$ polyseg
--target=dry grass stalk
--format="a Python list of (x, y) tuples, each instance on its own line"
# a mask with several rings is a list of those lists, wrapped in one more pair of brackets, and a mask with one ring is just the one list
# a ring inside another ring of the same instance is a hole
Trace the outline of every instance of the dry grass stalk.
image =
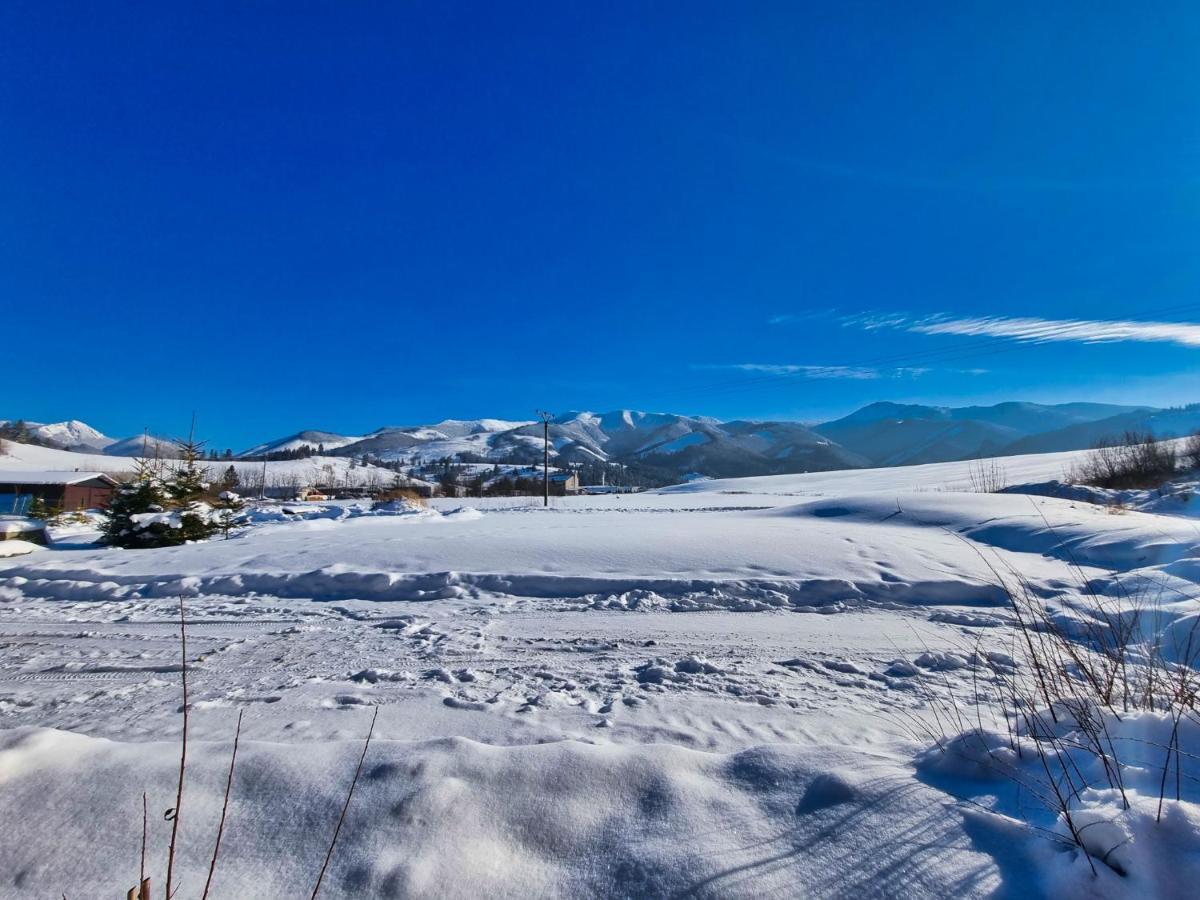
[(310, 900), (316, 900), (330, 862), (358, 780), (362, 770), (366, 754), (370, 744), (378, 714), (378, 707), (375, 707), (370, 727), (351, 783), (332, 838), (331, 843), (315, 884)]
[[(1089, 613), (1074, 620), (1052, 613), (1024, 576), (968, 543), (986, 564), (995, 581), (1005, 592), (1015, 623), (1014, 634), (1024, 666), (1010, 669), (986, 663), (978, 645), (967, 654), (975, 666), (991, 668), (990, 677), (982, 684), (977, 670), (971, 673), (976, 708), (985, 702), (986, 684), (998, 685), (1010, 749), (1033, 748), (1041, 774), (1035, 784), (988, 748), (981, 714), (971, 727), (963, 727), (954, 693), (939, 694), (922, 678), (922, 691), (935, 713), (935, 728), (920, 724), (911, 731), (933, 736), (933, 743), (947, 753), (953, 734), (974, 735), (997, 769), (1058, 815), (1074, 846), (1082, 851), (1094, 872), (1096, 859), (1119, 872), (1111, 857), (1114, 847), (1101, 854), (1088, 844), (1086, 831), (1098, 822), (1080, 825), (1075, 814), (1086, 789), (1105, 785), (1119, 795), (1123, 810), (1132, 808), (1125, 783), (1131, 762), (1119, 745), (1109, 726), (1130, 712), (1142, 710), (1168, 714), (1171, 733), (1165, 743), (1139, 742), (1164, 751), (1159, 784), (1158, 817), (1170, 793), (1171, 769), (1174, 764), (1174, 798), (1182, 795), (1182, 753), (1179, 743), (1180, 722), (1186, 717), (1197, 718), (1197, 662), (1200, 658), (1200, 618), (1171, 649), (1142, 637), (1146, 615), (1159, 619), (1159, 598), (1131, 594), (1115, 581), (1110, 596), (1099, 593), (1064, 544), (1060, 545), (1083, 595), (1090, 601)], [(1086, 777), (1079, 756), (1098, 764), (1100, 782)]]
[(184, 599), (181, 594), (179, 603), (180, 617), (181, 660), (181, 676), (183, 699), (182, 711), (183, 723), (179, 772), (175, 807), (168, 812), (172, 825), (168, 857), (165, 893), (166, 900), (171, 900), (174, 892), (173, 883), (173, 875), (182, 800), (186, 772), (188, 728), (189, 720), (187, 672), (186, 625)]
[(226, 821), (229, 801), (240, 738), (240, 734), (244, 710), (239, 710), (239, 712), (225, 789), (220, 819), (207, 877), (202, 896), (202, 900), (207, 900), (214, 875), (220, 849), (224, 826)]

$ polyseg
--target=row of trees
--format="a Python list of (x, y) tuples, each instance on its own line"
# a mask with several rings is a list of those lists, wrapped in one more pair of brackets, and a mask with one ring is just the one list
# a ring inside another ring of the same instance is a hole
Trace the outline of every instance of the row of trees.
[(272, 451), (266, 453), (241, 457), (248, 461), (290, 461), (306, 459), (316, 456), (324, 455), (325, 451), (323, 443), (315, 449), (309, 445), (303, 444), (295, 448)]

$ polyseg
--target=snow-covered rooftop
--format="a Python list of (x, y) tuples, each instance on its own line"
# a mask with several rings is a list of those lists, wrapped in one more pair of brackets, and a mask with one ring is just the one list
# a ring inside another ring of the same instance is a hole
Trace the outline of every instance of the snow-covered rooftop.
[(55, 484), (77, 484), (88, 480), (99, 479), (106, 480), (115, 485), (115, 479), (103, 472), (89, 471), (30, 471), (0, 470), (0, 484), (28, 484), (32, 485)]

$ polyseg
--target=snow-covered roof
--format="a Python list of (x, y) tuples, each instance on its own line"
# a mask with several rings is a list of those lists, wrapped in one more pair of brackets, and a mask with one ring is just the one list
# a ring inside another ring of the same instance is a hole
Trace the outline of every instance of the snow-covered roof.
[(60, 484), (75, 484), (95, 479), (105, 480), (113, 485), (117, 484), (115, 479), (103, 472), (65, 471), (30, 471), (0, 470), (0, 484), (22, 484), (37, 485)]

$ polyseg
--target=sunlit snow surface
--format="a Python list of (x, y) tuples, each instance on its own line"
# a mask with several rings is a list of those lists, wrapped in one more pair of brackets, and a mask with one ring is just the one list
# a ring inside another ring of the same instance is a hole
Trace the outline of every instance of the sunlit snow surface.
[[(1185, 896), (1196, 879), (1195, 804), (1179, 804), (1167, 832), (1180, 845), (1168, 872), (1091, 879), (1086, 865), (1012, 823), (958, 802), (963, 774), (919, 767), (909, 720), (929, 714), (925, 690), (969, 701), (972, 653), (1012, 650), (1011, 618), (996, 573), (1019, 572), (1056, 615), (1068, 621), (1131, 585), (1156, 592), (1164, 631), (1197, 614), (1200, 533), (1183, 498), (1164, 516), (1051, 497), (970, 493), (971, 465), (950, 465), (701, 482), (650, 494), (537, 500), (439, 500), (428, 510), (377, 514), (351, 504), (299, 505), (256, 512), (256, 524), (230, 540), (155, 551), (95, 550), (78, 528), (48, 549), (0, 560), (0, 809), (9, 837), (0, 842), (0, 896), (117, 896), (132, 886), (140, 843), (142, 790), (150, 792), (152, 868), (160, 882), (167, 838), (160, 813), (173, 804), (180, 723), (178, 603), (185, 598), (192, 709), (191, 778), (182, 808), (182, 896), (198, 896), (206, 875), (236, 715), (244, 710), (243, 741), (215, 896), (306, 897), (319, 869), (372, 712), (381, 709), (375, 735), (322, 897), (624, 896), (1123, 896)], [(1009, 482), (1060, 479), (1072, 453), (1004, 460)]]

